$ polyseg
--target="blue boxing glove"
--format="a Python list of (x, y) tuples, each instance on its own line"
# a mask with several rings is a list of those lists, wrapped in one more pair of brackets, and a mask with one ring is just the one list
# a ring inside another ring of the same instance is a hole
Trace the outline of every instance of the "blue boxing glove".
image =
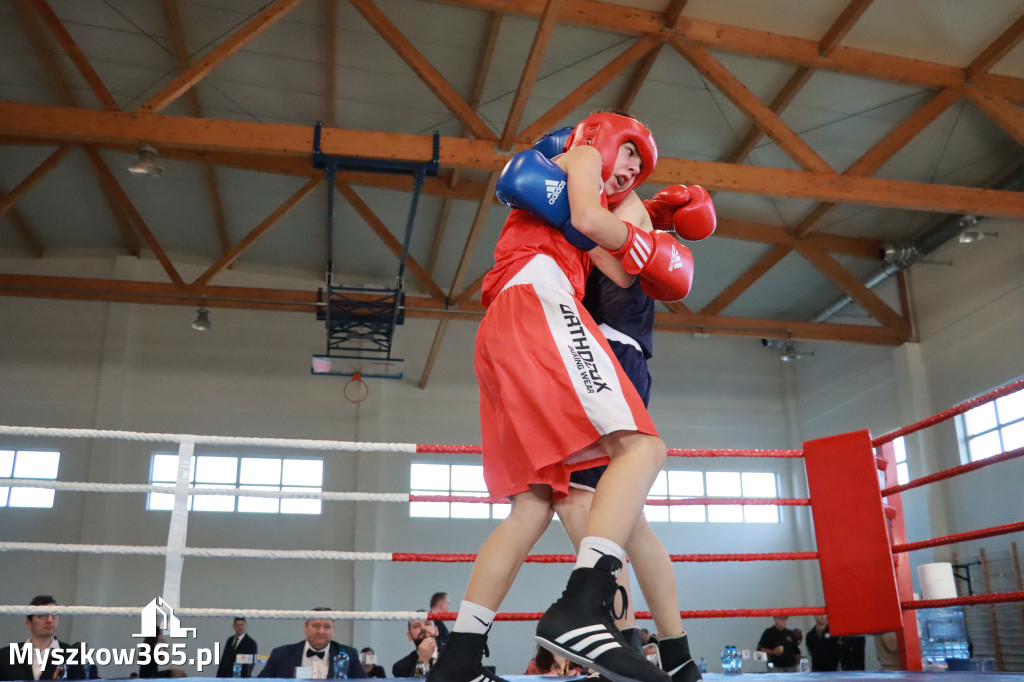
[(543, 154), (546, 158), (551, 159), (563, 153), (565, 144), (574, 129), (571, 127), (565, 127), (548, 133), (541, 137), (531, 148)]
[(496, 195), (499, 201), (510, 207), (528, 211), (562, 232), (568, 242), (577, 248), (588, 251), (597, 246), (595, 242), (572, 226), (565, 171), (544, 156), (541, 152), (531, 149), (516, 154), (506, 165), (499, 177), (496, 187)]

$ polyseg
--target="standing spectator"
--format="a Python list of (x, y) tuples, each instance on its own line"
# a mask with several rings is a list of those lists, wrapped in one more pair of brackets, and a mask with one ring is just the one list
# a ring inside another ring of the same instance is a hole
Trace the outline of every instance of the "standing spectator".
[(835, 671), (839, 670), (840, 654), (840, 639), (831, 637), (826, 615), (814, 615), (815, 625), (806, 635), (806, 645), (811, 658), (812, 671), (816, 672), (825, 671)]
[(887, 632), (879, 635), (874, 635), (875, 649), (880, 670), (900, 670), (900, 657), (898, 639), (896, 632)]
[[(242, 617), (235, 617), (232, 626), (235, 634), (226, 640), (216, 674), (217, 678), (226, 678), (233, 677), (233, 668), (237, 654), (252, 655), (254, 661), (258, 652), (257, 643), (247, 632), (247, 626), (246, 619)], [(241, 677), (248, 678), (252, 676), (253, 663), (246, 663), (242, 665)]]
[(377, 658), (373, 649), (369, 647), (364, 647), (360, 653), (360, 660), (366, 673), (368, 678), (387, 678), (386, 673), (382, 666), (377, 665)]
[(866, 638), (863, 636), (855, 635), (841, 637), (841, 646), (840, 661), (842, 671), (848, 671), (865, 670), (865, 654)]
[(773, 625), (763, 632), (758, 643), (757, 650), (767, 653), (771, 665), (770, 670), (774, 672), (797, 672), (801, 655), (800, 650), (793, 632), (787, 628), (788, 616), (776, 614), (773, 618)]
[[(46, 680), (57, 679), (63, 672), (59, 667), (66, 667), (68, 679), (86, 679), (86, 672), (82, 665), (61, 666), (53, 661), (54, 653), (61, 654), (72, 648), (61, 643), (54, 634), (60, 618), (58, 614), (46, 613), (47, 607), (57, 606), (56, 600), (51, 595), (38, 595), (31, 600), (30, 606), (39, 607), (38, 612), (29, 613), (26, 617), (25, 626), (29, 633), (27, 641), (23, 645), (13, 644), (0, 650), (0, 680)], [(23, 649), (28, 647), (32, 662), (16, 663), (13, 648)], [(49, 649), (44, 665), (36, 655), (37, 651), (44, 652)]]
[[(430, 612), (435, 613), (450, 612), (450, 603), (449, 598), (446, 592), (438, 592), (432, 595), (430, 602)], [(449, 631), (444, 621), (438, 620), (433, 621), (437, 631), (437, 640), (438, 646), (442, 648), (446, 646), (449, 635)]]
[[(307, 667), (312, 669), (311, 679), (327, 679), (335, 677), (332, 664), (333, 657), (343, 651), (349, 658), (348, 678), (367, 678), (359, 658), (358, 652), (352, 647), (333, 641), (334, 629), (334, 621), (329, 619), (309, 619), (304, 624), (305, 639), (297, 643), (274, 648), (266, 665), (258, 677), (265, 678), (294, 678), (296, 667)], [(313, 611), (331, 611), (326, 607), (316, 607)]]

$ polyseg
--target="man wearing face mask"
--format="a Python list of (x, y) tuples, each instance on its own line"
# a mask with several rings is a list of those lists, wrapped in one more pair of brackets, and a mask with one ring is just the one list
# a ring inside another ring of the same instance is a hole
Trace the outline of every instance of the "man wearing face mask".
[(377, 658), (373, 649), (369, 647), (364, 647), (360, 653), (360, 660), (368, 678), (386, 678), (386, 672), (381, 666), (377, 665)]

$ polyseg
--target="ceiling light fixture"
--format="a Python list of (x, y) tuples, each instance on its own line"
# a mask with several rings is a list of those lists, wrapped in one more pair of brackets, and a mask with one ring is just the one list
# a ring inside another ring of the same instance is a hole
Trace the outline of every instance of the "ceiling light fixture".
[(202, 306), (197, 309), (197, 317), (192, 321), (191, 326), (194, 330), (201, 331), (209, 331), (212, 327), (212, 323), (209, 318), (209, 310)]
[(163, 174), (163, 169), (157, 162), (157, 150), (149, 144), (144, 144), (138, 151), (138, 158), (126, 166), (128, 170), (132, 175), (139, 177), (158, 177)]
[(795, 344), (791, 342), (787, 342), (783, 349), (783, 352), (779, 358), (784, 362), (793, 362), (807, 356), (813, 356), (814, 352), (798, 352), (795, 347)]

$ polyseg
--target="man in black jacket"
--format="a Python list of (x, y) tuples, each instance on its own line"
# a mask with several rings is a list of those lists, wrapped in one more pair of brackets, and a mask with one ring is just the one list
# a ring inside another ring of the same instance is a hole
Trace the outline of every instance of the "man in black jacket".
[(437, 630), (433, 621), (425, 619), (423, 620), (412, 620), (408, 622), (407, 638), (416, 646), (412, 652), (395, 663), (392, 668), (392, 674), (394, 678), (415, 677), (416, 665), (422, 661), (424, 667), (424, 672), (427, 672), (439, 653), (439, 648), (437, 640)]
[[(334, 679), (332, 660), (340, 652), (344, 652), (348, 657), (348, 678), (367, 678), (366, 674), (361, 664), (357, 650), (352, 647), (333, 641), (334, 621), (327, 619), (310, 619), (305, 622), (305, 639), (299, 643), (273, 648), (266, 666), (258, 677), (265, 678), (294, 678), (297, 667), (311, 668), (311, 679)], [(330, 611), (331, 609), (324, 607), (317, 607), (312, 611)]]
[[(13, 644), (0, 650), (0, 680), (51, 680), (63, 678), (66, 670), (67, 679), (86, 679), (87, 675), (76, 648), (65, 644), (56, 639), (55, 632), (60, 616), (47, 612), (48, 607), (57, 606), (56, 600), (51, 595), (39, 595), (32, 599), (30, 605), (39, 608), (26, 616), (25, 626), (29, 633), (28, 640), (22, 644)], [(70, 660), (75, 664), (66, 664)]]
[[(234, 636), (228, 638), (225, 643), (216, 674), (217, 678), (228, 678), (233, 677), (233, 668), (236, 658), (239, 654), (252, 656), (253, 662), (258, 652), (257, 642), (247, 633), (247, 626), (246, 619), (242, 617), (236, 617), (233, 622)], [(242, 663), (241, 677), (247, 678), (251, 677), (253, 665), (252, 663)]]

